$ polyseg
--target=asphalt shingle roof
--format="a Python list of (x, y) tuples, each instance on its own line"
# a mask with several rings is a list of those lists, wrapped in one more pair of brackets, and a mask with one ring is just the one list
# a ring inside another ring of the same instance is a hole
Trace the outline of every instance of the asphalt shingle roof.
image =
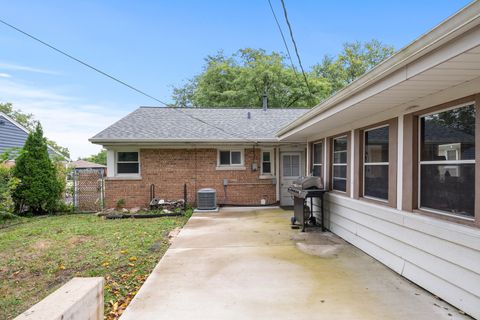
[(208, 140), (275, 140), (277, 131), (307, 111), (307, 109), (269, 109), (265, 111), (261, 109), (233, 108), (224, 109), (216, 108), (207, 109), (203, 108), (189, 108), (179, 109), (163, 107), (141, 107), (91, 138), (91, 142), (97, 142), (113, 140), (150, 140), (154, 141), (171, 140), (193, 140), (197, 141)]

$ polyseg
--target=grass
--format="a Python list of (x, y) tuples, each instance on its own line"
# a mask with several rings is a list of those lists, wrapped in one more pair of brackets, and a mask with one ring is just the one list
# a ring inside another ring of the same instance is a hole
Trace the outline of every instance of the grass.
[(11, 319), (42, 299), (75, 276), (88, 277), (100, 276), (105, 278), (105, 309), (106, 319), (116, 319), (126, 306), (169, 246), (168, 233), (178, 227), (182, 227), (187, 220), (188, 216), (148, 219), (130, 219), (108, 220), (89, 214), (38, 217), (22, 219), (22, 223), (9, 226), (0, 230), (0, 319)]

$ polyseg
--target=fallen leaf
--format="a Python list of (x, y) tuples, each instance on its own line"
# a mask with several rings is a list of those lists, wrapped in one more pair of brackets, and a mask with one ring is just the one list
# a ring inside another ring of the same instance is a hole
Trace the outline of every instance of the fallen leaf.
[(135, 256), (131, 257), (130, 256), (129, 261), (137, 261), (137, 257), (133, 257)]

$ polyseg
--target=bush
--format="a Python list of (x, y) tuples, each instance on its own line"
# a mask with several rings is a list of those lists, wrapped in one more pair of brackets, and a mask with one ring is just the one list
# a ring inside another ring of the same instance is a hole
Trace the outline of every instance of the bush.
[(66, 201), (60, 200), (59, 200), (55, 209), (56, 212), (61, 213), (72, 213), (74, 212), (74, 208), (73, 204), (68, 204), (64, 202)]
[(16, 160), (16, 164), (13, 170), (13, 175), (22, 182), (14, 190), (13, 197), (17, 211), (22, 212), (27, 209), (34, 214), (42, 214), (56, 211), (58, 201), (61, 197), (65, 186), (65, 182), (62, 174), (59, 174), (58, 166), (50, 159), (46, 140), (43, 136), (43, 131), (39, 123), (34, 131), (30, 133), (20, 154)]
[(0, 223), (4, 223), (8, 220), (18, 219), (17, 218), (19, 217), (11, 213), (8, 213), (0, 212)]
[(14, 210), (14, 202), (12, 198), (12, 194), (15, 189), (19, 184), (19, 180), (12, 175), (12, 170), (9, 168), (0, 164), (0, 214), (7, 216), (7, 215), (11, 214)]

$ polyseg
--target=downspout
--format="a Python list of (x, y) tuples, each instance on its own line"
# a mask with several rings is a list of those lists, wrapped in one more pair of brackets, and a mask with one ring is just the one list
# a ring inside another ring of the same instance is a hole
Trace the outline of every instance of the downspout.
[(278, 145), (276, 149), (275, 147), (275, 163), (276, 187), (276, 201), (279, 202), (280, 200), (280, 148)]

